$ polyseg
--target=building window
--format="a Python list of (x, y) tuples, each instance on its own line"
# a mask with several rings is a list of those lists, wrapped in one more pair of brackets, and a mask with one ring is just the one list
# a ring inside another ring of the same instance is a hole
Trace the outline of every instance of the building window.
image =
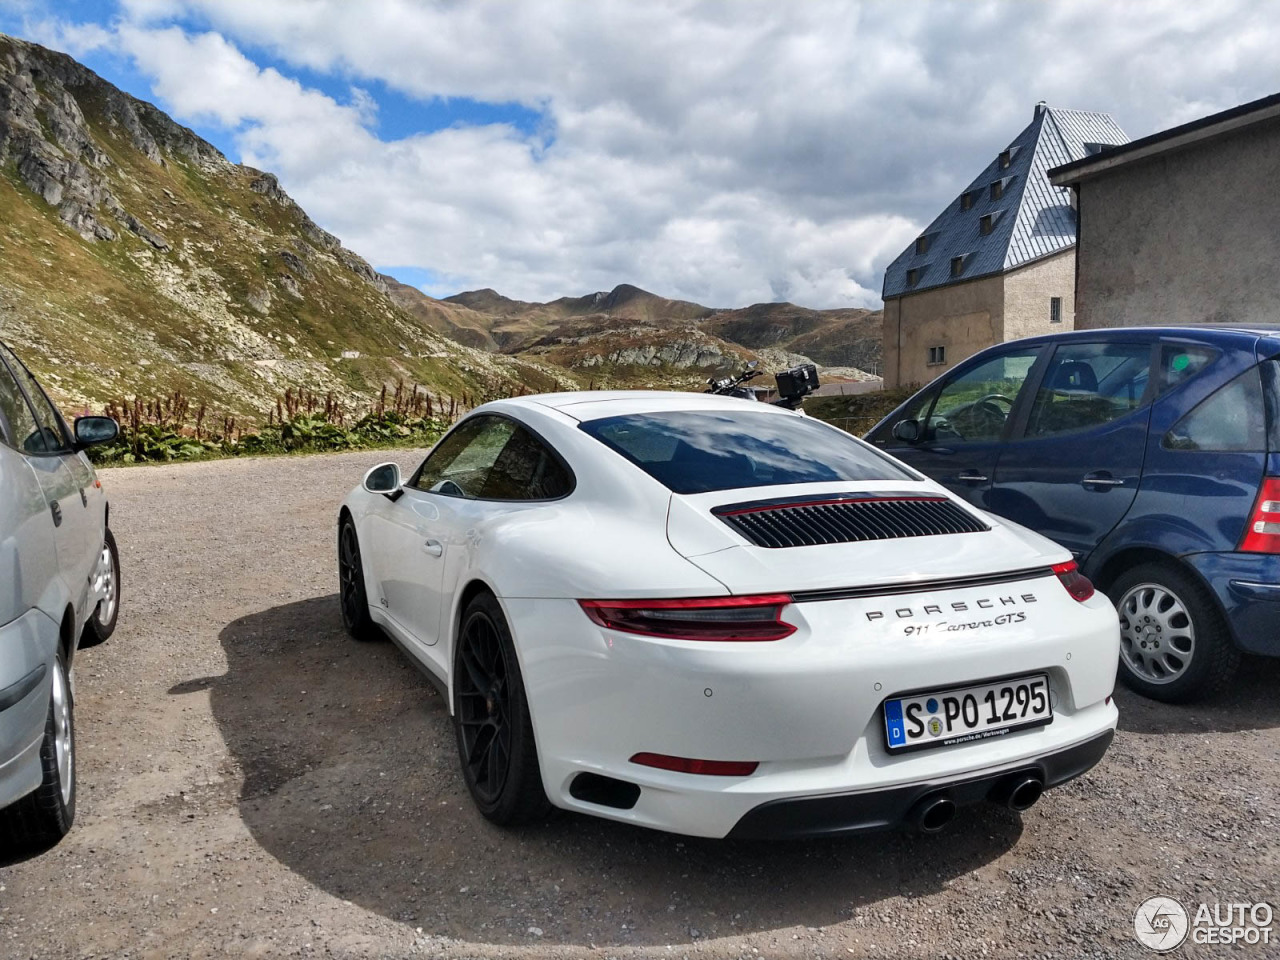
[(961, 211), (967, 211), (973, 208), (974, 204), (974, 192), (970, 191), (962, 194), (960, 198), (960, 207)]
[(1062, 323), (1062, 297), (1052, 297), (1050, 301), (1050, 323)]
[(951, 258), (950, 264), (950, 274), (952, 278), (960, 277), (963, 273), (966, 257), (962, 255)]
[(993, 232), (995, 224), (999, 217), (999, 213), (991, 213), (982, 216), (980, 220), (980, 234), (984, 236), (989, 235)]
[(926, 253), (929, 247), (930, 239), (931, 239), (929, 235), (920, 235), (915, 242), (915, 254), (920, 255)]
[(920, 274), (919, 268), (909, 268), (906, 273), (906, 282), (908, 286), (915, 286), (918, 282)]
[(940, 365), (946, 362), (945, 356), (946, 346), (933, 346), (928, 349), (928, 365)]
[(1005, 184), (1005, 180), (997, 180), (990, 183), (990, 198), (993, 202), (999, 200), (1003, 197)]
[(1009, 148), (1000, 153), (998, 164), (1000, 169), (1008, 169), (1011, 165), (1013, 153), (1013, 148)]

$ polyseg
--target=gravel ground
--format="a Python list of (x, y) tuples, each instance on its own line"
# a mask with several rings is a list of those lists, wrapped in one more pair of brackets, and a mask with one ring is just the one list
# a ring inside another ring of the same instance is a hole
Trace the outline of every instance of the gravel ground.
[[(73, 833), (47, 853), (0, 862), (0, 957), (356, 956), (957, 957), (1151, 957), (1132, 937), (1133, 911), (1148, 895), (1169, 894), (1184, 902), (1280, 900), (1280, 661), (1249, 661), (1232, 696), (1210, 705), (1175, 710), (1120, 692), (1121, 732), (1104, 764), (1019, 817), (993, 807), (967, 809), (938, 836), (887, 835), (831, 842), (752, 844), (689, 840), (569, 815), (515, 833), (496, 829), (474, 812), (457, 771), (451, 729), (441, 699), (390, 644), (355, 645), (341, 631), (335, 593), (334, 524), (339, 498), (383, 453), (363, 453), (104, 471), (124, 573), (123, 609), (114, 639), (76, 658), (80, 809)], [(1248, 958), (1280, 955), (1276, 945), (1239, 947), (1230, 953)], [(1228, 949), (1186, 944), (1178, 955), (1211, 957)]]

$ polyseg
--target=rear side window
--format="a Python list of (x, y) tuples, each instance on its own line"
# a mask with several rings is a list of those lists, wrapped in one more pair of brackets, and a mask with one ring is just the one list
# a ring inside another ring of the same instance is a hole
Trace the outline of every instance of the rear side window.
[(430, 492), (473, 499), (504, 500), (546, 500), (565, 496), (572, 490), (573, 480), (567, 469), (545, 444), (520, 424), (504, 417), (481, 415), (467, 420), (450, 433), (432, 452), (422, 466), (414, 482), (417, 488)]
[(1069, 343), (1058, 347), (1046, 372), (1032, 408), (1026, 434), (1030, 437), (1043, 437), (1099, 427), (1130, 413), (1143, 405), (1147, 397), (1151, 360), (1151, 345), (1136, 343)]
[(1267, 421), (1260, 369), (1254, 366), (1220, 388), (1185, 415), (1163, 438), (1163, 447), (1173, 450), (1205, 451), (1264, 452), (1267, 448)]
[(689, 494), (778, 484), (841, 481), (917, 479), (903, 468), (838, 430), (800, 417), (749, 411), (675, 411), (612, 417), (582, 423), (579, 428), (612, 449), (676, 493)]
[(1208, 347), (1170, 343), (1161, 346), (1160, 361), (1163, 393), (1171, 390), (1195, 377), (1213, 362), (1219, 355), (1218, 351)]

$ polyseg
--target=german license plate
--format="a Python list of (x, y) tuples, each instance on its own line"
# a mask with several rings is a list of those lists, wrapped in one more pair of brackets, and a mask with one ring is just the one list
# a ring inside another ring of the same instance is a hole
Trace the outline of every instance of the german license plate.
[(885, 728), (888, 750), (895, 751), (942, 746), (1000, 736), (1018, 729), (1047, 724), (1052, 718), (1047, 675), (1040, 674), (960, 688), (942, 690), (889, 699), (884, 702)]

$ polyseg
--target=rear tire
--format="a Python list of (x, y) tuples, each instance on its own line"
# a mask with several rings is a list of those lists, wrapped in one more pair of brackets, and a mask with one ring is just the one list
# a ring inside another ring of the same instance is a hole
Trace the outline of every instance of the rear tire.
[(1240, 665), (1241, 655), (1232, 638), (1226, 620), (1209, 591), (1194, 576), (1168, 563), (1143, 563), (1119, 576), (1107, 591), (1120, 614), (1121, 629), (1120, 678), (1128, 687), (1150, 698), (1169, 703), (1190, 703), (1213, 696), (1224, 689)]
[(339, 525), (338, 548), (339, 582), (339, 600), (343, 624), (349, 635), (355, 640), (364, 642), (380, 639), (381, 632), (370, 616), (364, 575), (358, 539), (354, 523), (349, 516), (344, 516)]
[(76, 804), (76, 787), (74, 733), (74, 701), (63, 653), (59, 652), (55, 661), (50, 703), (40, 754), (43, 776), (41, 785), (33, 792), (0, 812), (0, 837), (6, 845), (15, 849), (27, 849), (52, 845), (61, 839), (70, 829), (74, 820)]
[(544, 818), (551, 809), (543, 787), (526, 694), (511, 634), (499, 604), (491, 594), (483, 593), (474, 598), (464, 611), (455, 651), (453, 677), (455, 731), (464, 780), (476, 806), (487, 819), (501, 826), (515, 826)]
[(120, 603), (120, 568), (118, 548), (112, 530), (106, 528), (101, 561), (105, 559), (104, 583), (98, 588), (105, 592), (105, 596), (99, 601), (83, 629), (79, 647), (84, 648), (91, 647), (106, 641), (114, 632), (119, 615)]

